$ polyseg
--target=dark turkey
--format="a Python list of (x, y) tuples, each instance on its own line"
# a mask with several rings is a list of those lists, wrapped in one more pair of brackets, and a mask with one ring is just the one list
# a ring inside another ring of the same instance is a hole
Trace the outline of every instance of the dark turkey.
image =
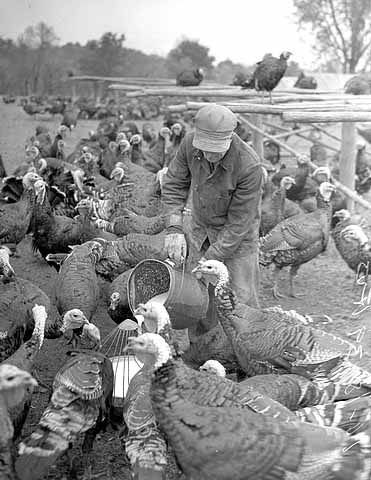
[(294, 85), (295, 88), (308, 89), (316, 89), (317, 87), (317, 82), (313, 76), (306, 76), (304, 72), (302, 70), (299, 74), (297, 79)]
[(176, 80), (176, 85), (183, 86), (183, 87), (192, 86), (198, 86), (202, 81), (204, 77), (204, 73), (202, 69), (201, 68), (197, 68), (194, 70), (187, 70), (183, 71), (177, 75)]
[(350, 78), (345, 84), (344, 87), (344, 91), (346, 94), (361, 95), (367, 95), (371, 93), (371, 82), (369, 77), (365, 74), (360, 74)]
[(297, 204), (286, 198), (286, 192), (295, 184), (295, 180), (291, 177), (287, 176), (282, 178), (280, 187), (273, 191), (273, 184), (269, 179), (264, 188), (261, 209), (260, 236), (264, 236), (281, 221), (292, 216), (302, 213), (301, 208)]
[(273, 294), (276, 298), (281, 295), (277, 289), (278, 274), (281, 269), (286, 266), (290, 266), (290, 295), (295, 297), (293, 284), (293, 280), (301, 265), (311, 260), (321, 253), (326, 249), (330, 233), (330, 228), (332, 216), (332, 205), (330, 201), (332, 194), (335, 189), (333, 185), (327, 182), (323, 182), (319, 188), (317, 199), (318, 207), (314, 212), (300, 214), (289, 218), (280, 222), (261, 240), (259, 262), (265, 266), (275, 264), (275, 277), (273, 289)]
[[(31, 375), (35, 373), (38, 354), (43, 344), (47, 317), (46, 307), (35, 304), (32, 308), (32, 314), (34, 322), (34, 327), (31, 337), (24, 343), (9, 357), (2, 364), (13, 365), (27, 372)], [(18, 438), (21, 433), (24, 423), (25, 422), (31, 405), (32, 395), (32, 389), (27, 389), (21, 403), (8, 409), (10, 414), (14, 429), (14, 439)]]
[[(96, 435), (106, 427), (110, 420), (112, 401), (114, 377), (112, 364), (108, 358), (98, 351), (80, 350), (70, 352), (65, 363), (56, 374), (53, 384), (53, 394), (34, 432), (20, 444), (18, 457), (16, 461), (16, 472), (21, 480), (36, 480), (42, 478), (57, 459), (65, 453), (76, 442), (80, 435), (84, 434), (84, 439), (82, 447), (82, 457), (86, 478), (90, 478), (92, 460), (89, 456), (91, 452)], [(84, 325), (84, 331), (96, 343), (97, 338), (95, 333), (100, 331), (91, 323)]]
[(270, 54), (265, 55), (263, 59), (258, 63), (251, 80), (247, 86), (241, 88), (255, 88), (256, 91), (265, 91), (269, 92), (270, 101), (273, 103), (271, 94), (272, 90), (276, 87), (284, 75), (288, 65), (287, 61), (291, 54), (291, 52), (283, 52), (278, 59)]

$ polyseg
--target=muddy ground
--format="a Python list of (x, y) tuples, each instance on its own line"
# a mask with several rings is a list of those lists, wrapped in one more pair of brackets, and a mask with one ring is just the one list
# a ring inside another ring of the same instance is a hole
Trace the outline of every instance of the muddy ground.
[[(299, 313), (310, 315), (318, 323), (327, 322), (322, 327), (343, 336), (359, 331), (358, 340), (362, 346), (362, 353), (358, 363), (371, 367), (371, 333), (370, 329), (371, 313), (367, 303), (368, 288), (362, 293), (363, 288), (360, 284), (352, 288), (353, 274), (340, 257), (331, 239), (326, 252), (311, 262), (301, 267), (295, 283), (298, 291), (305, 294), (301, 299), (283, 298), (278, 302), (272, 297), (270, 288), (262, 284), (261, 293), (261, 306), (270, 306), (279, 304), (285, 309), (296, 309)], [(0, 152), (3, 157), (8, 174), (23, 160), (25, 141), (34, 133), (36, 125), (40, 123), (49, 127), (53, 133), (60, 122), (60, 118), (50, 119), (34, 119), (26, 115), (20, 106), (0, 104)], [(95, 444), (93, 464), (94, 473), (103, 473), (101, 478), (126, 480), (130, 478), (130, 473), (116, 432), (110, 431), (99, 436)], [(54, 293), (53, 288), (57, 273), (38, 255), (33, 254), (30, 245), (30, 239), (26, 238), (19, 246), (19, 257), (11, 259), (18, 276), (32, 281), (40, 287), (53, 299)], [(65, 340), (46, 340), (38, 361), (38, 368), (42, 381), (50, 385), (56, 372), (64, 361), (66, 349)], [(116, 327), (106, 312), (106, 294), (107, 284), (102, 280), (101, 298), (98, 309), (92, 321), (101, 328), (103, 337)], [(37, 391), (34, 396), (32, 408), (24, 429), (23, 438), (32, 431), (48, 401), (48, 392)], [(71, 151), (80, 138), (96, 127), (97, 121), (84, 120), (78, 122), (77, 128), (67, 138), (67, 152)], [(67, 471), (67, 458), (62, 458), (50, 471), (46, 478), (56, 480), (69, 478)], [(282, 291), (288, 290), (288, 272), (282, 272), (280, 287)], [(168, 479), (181, 479), (176, 468), (170, 466)], [(354, 302), (359, 302), (363, 299), (365, 306), (362, 313), (357, 312), (362, 309)], [(295, 145), (305, 150), (308, 144)]]

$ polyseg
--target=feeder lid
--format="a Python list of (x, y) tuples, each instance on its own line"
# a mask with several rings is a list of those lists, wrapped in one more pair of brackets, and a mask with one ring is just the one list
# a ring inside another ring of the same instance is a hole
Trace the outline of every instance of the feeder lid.
[(121, 330), (127, 331), (138, 330), (138, 324), (134, 321), (130, 319), (126, 319), (118, 325), (118, 328)]

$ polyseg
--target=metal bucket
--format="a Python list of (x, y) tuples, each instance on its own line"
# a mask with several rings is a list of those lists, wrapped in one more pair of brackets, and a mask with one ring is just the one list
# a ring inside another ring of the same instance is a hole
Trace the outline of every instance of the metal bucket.
[(178, 329), (188, 328), (194, 326), (206, 317), (209, 299), (207, 288), (197, 280), (194, 276), (187, 272), (180, 271), (173, 268), (169, 263), (154, 259), (146, 259), (136, 265), (129, 277), (128, 282), (128, 299), (130, 307), (133, 313), (139, 303), (145, 303), (155, 297), (161, 296), (164, 305), (169, 313), (173, 328)]

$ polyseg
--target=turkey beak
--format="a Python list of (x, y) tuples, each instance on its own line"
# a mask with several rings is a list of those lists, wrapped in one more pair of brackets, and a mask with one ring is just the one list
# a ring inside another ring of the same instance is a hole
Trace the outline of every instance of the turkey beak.
[(197, 280), (199, 280), (203, 279), (203, 274), (200, 266), (199, 265), (195, 267), (191, 272), (193, 274)]
[(127, 344), (123, 350), (123, 352), (129, 352), (127, 351), (134, 349), (135, 351), (135, 347), (140, 344), (139, 343), (137, 339), (137, 337), (130, 337), (128, 338), (128, 342)]

